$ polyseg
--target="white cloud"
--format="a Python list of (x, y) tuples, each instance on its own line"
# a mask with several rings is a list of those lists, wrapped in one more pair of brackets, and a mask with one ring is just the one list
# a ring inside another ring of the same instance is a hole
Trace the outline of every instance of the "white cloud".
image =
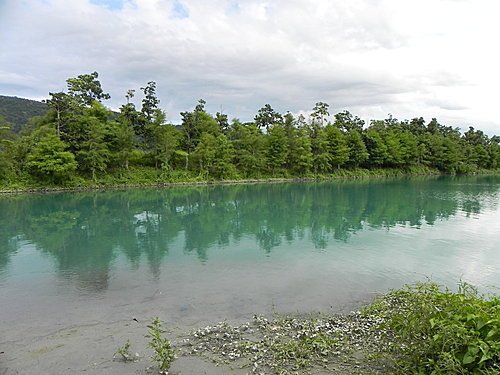
[(199, 98), (207, 99), (209, 111), (218, 111), (221, 104), (229, 115), (249, 121), (263, 104), (269, 103), (278, 110), (296, 113), (309, 110), (318, 100), (329, 102), (334, 112), (346, 109), (367, 119), (384, 117), (391, 112), (396, 118), (436, 117), (446, 125), (461, 126), (475, 125), (491, 134), (500, 132), (499, 113), (496, 96), (500, 81), (497, 71), (500, 61), (495, 39), (500, 33), (500, 27), (495, 18), (500, 12), (500, 3), (495, 0), (353, 0), (349, 1), (331, 0), (306, 1), (214, 0), (5, 0), (0, 3), (0, 94), (45, 98), (48, 92), (63, 89), (66, 78), (97, 70), (104, 88), (113, 95), (109, 105), (115, 108), (122, 104), (126, 89), (143, 87), (149, 80), (156, 80), (162, 106), (175, 122), (179, 112), (192, 108)]

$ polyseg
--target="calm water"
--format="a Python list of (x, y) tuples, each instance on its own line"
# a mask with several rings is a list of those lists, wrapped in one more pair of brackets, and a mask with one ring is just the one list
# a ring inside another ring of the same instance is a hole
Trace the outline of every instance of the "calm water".
[(165, 320), (183, 325), (222, 319), (243, 319), (254, 313), (346, 310), (370, 299), (375, 293), (428, 277), (452, 287), (461, 279), (477, 285), (482, 291), (498, 293), (500, 284), (500, 176), (464, 178), (430, 178), (349, 182), (299, 183), (178, 188), (0, 197), (0, 329), (4, 340), (20, 335), (39, 335), (70, 325), (159, 315)]

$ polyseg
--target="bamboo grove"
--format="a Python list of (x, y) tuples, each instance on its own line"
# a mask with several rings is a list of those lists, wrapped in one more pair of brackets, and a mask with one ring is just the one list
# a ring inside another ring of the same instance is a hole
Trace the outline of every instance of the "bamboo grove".
[(328, 103), (317, 102), (309, 117), (278, 113), (268, 103), (262, 107), (251, 122), (244, 123), (237, 119), (229, 120), (227, 115), (222, 113), (210, 114), (205, 110), (205, 100), (200, 100), (192, 111), (181, 112), (181, 125), (166, 124), (166, 114), (159, 107), (159, 100), (156, 95), (156, 84), (153, 80), (140, 89), (142, 99), (140, 108), (131, 102), (136, 90), (129, 90), (118, 113), (106, 108), (101, 102), (110, 98), (103, 90), (98, 79), (98, 72), (67, 79), (67, 92), (50, 93), (46, 102), (50, 110), (44, 116), (32, 118), (19, 135), (11, 131), (8, 124), (0, 119), (0, 185), (11, 186), (23, 180), (25, 184), (52, 185), (73, 185), (87, 181), (97, 182), (105, 178), (122, 182), (127, 178), (152, 182), (197, 179), (208, 180), (280, 177), (307, 177), (324, 176), (350, 171), (395, 169), (403, 171), (439, 171), (443, 173), (474, 173), (481, 170), (497, 170), (500, 165), (500, 136), (490, 137), (472, 127), (462, 134), (459, 129), (442, 125), (434, 118), (427, 124), (423, 118), (401, 121), (390, 116), (383, 120), (373, 120), (368, 124), (347, 110), (330, 116)]

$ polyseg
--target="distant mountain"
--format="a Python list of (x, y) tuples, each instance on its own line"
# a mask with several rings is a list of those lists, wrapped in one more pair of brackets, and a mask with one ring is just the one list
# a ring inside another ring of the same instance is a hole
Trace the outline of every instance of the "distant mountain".
[(4, 118), (9, 123), (12, 125), (12, 130), (17, 133), (25, 126), (31, 117), (44, 115), (48, 109), (46, 104), (38, 101), (15, 97), (5, 96), (0, 95), (0, 116)]

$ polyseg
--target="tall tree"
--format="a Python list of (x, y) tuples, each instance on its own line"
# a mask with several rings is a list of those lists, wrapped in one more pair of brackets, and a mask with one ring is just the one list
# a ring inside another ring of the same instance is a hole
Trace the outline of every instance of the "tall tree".
[(232, 125), (232, 129), (230, 133), (230, 138), (233, 144), (235, 151), (235, 163), (238, 170), (242, 173), (245, 178), (258, 177), (264, 168), (265, 162), (265, 138), (260, 129), (253, 123), (247, 124), (243, 124), (237, 120), (233, 120)]
[(275, 124), (268, 130), (267, 139), (267, 163), (270, 170), (273, 175), (276, 175), (281, 168), (285, 165), (287, 158), (288, 153), (286, 136), (285, 135), (285, 131), (283, 127), (278, 125), (279, 124)]
[(365, 125), (365, 121), (361, 119), (357, 116), (353, 116), (349, 111), (345, 110), (345, 111), (335, 114), (335, 120), (334, 125), (340, 129), (345, 132), (350, 132), (354, 130), (360, 133), (362, 133), (364, 125)]
[(80, 144), (79, 149), (76, 153), (76, 157), (79, 165), (79, 169), (85, 172), (90, 172), (93, 180), (96, 182), (97, 172), (104, 172), (108, 164), (110, 155), (108, 145), (105, 141), (105, 130), (102, 125), (96, 117), (87, 116), (80, 119), (82, 123), (82, 127), (86, 132), (83, 138), (83, 142)]
[(354, 127), (347, 135), (347, 144), (349, 148), (349, 163), (356, 168), (363, 164), (368, 160), (369, 156), (366, 146), (364, 143), (363, 138), (360, 132)]
[(275, 124), (282, 124), (283, 120), (282, 116), (272, 108), (270, 104), (265, 104), (258, 112), (254, 119), (256, 125), (260, 128), (266, 128), (268, 131), (270, 127)]
[(307, 131), (304, 127), (294, 129), (293, 133), (293, 137), (289, 146), (288, 158), (290, 167), (293, 172), (301, 176), (304, 176), (309, 174), (313, 167), (313, 157), (311, 144), (311, 140)]
[(182, 121), (181, 128), (184, 136), (183, 145), (184, 150), (189, 154), (193, 152), (198, 144), (202, 133), (208, 133), (217, 136), (220, 134), (220, 129), (216, 120), (209, 114), (205, 110), (205, 106), (206, 102), (202, 99), (200, 99), (193, 112), (181, 112)]
[(389, 157), (388, 154), (387, 146), (379, 131), (372, 127), (370, 127), (365, 133), (365, 144), (367, 148), (368, 152), (370, 156), (369, 162), (371, 166), (378, 167), (382, 167)]
[(53, 93), (49, 92), (50, 98), (45, 100), (50, 109), (54, 112), (55, 116), (55, 126), (57, 133), (57, 135), (61, 137), (61, 133), (67, 132), (67, 125), (69, 120), (74, 114), (78, 107), (78, 103), (73, 96), (67, 94), (62, 92)]
[(317, 125), (313, 124), (309, 130), (311, 141), (311, 146), (313, 157), (313, 169), (315, 173), (327, 173), (330, 169), (331, 155), (329, 152), (329, 141), (325, 129)]
[(349, 148), (345, 137), (343, 133), (338, 128), (333, 125), (327, 125), (325, 128), (326, 137), (328, 144), (327, 149), (330, 156), (330, 162), (332, 167), (335, 166), (338, 170), (343, 165), (349, 160)]
[(216, 120), (220, 130), (222, 133), (227, 134), (227, 133), (229, 129), (229, 123), (227, 114), (217, 112), (215, 117), (215, 121)]
[(311, 114), (311, 118), (313, 119), (313, 122), (318, 124), (323, 127), (325, 119), (330, 115), (328, 108), (329, 110), (329, 104), (322, 102), (317, 102), (315, 105)]
[(158, 107), (160, 101), (159, 100), (156, 95), (156, 82), (150, 80), (145, 87), (140, 87), (144, 94), (144, 97), (142, 101), (142, 107), (141, 112), (148, 123), (152, 122), (154, 112)]
[(100, 101), (104, 99), (110, 99), (110, 95), (104, 92), (98, 79), (98, 72), (94, 72), (89, 74), (82, 74), (75, 78), (71, 78), (67, 79), (68, 92), (70, 96), (74, 97), (78, 100), (85, 106), (89, 106), (95, 101)]

